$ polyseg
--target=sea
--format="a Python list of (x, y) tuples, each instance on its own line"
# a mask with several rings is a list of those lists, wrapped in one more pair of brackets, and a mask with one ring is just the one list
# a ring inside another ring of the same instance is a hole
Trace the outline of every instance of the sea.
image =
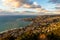
[(29, 21), (24, 21), (20, 19), (25, 18), (35, 18), (37, 16), (29, 15), (7, 15), (5, 16), (0, 16), (0, 32), (1, 32), (12, 29), (17, 28), (24, 27), (30, 24), (32, 23)]

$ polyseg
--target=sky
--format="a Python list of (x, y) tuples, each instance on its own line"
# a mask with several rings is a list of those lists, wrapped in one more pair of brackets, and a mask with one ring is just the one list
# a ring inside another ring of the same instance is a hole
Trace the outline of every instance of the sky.
[[(22, 0), (24, 1), (18, 0), (12, 0), (14, 1), (10, 0), (11, 1), (5, 0), (0, 0), (0, 9), (5, 10), (9, 10), (22, 11), (26, 11), (24, 10), (29, 11), (37, 11), (36, 8), (41, 8), (45, 9), (49, 11), (53, 11), (55, 6), (55, 4), (48, 2), (50, 0), (30, 0), (32, 1), (28, 0), (30, 1), (26, 0)], [(20, 3), (20, 1), (21, 1), (21, 2)]]
[(48, 2), (50, 0), (36, 0), (36, 2), (42, 6), (44, 8), (48, 10), (53, 10), (55, 6), (56, 5)]

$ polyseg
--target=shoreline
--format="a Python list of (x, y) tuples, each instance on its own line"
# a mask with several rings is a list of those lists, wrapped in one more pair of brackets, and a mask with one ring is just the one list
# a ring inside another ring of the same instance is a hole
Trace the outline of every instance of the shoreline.
[(26, 37), (31, 37), (33, 35), (37, 35), (38, 37), (37, 33), (38, 34), (42, 35), (41, 34), (49, 35), (50, 32), (51, 34), (54, 30), (58, 30), (60, 27), (60, 15), (49, 15), (51, 16), (46, 15), (44, 16), (38, 16), (33, 19), (35, 20), (32, 20), (32, 23), (24, 27), (16, 28), (2, 32), (0, 33), (0, 37), (1, 39), (13, 37), (13, 38), (17, 38), (18, 36), (18, 40), (20, 36), (22, 38), (28, 36)]
[(12, 30), (21, 29), (25, 27), (21, 27), (19, 28), (15, 28), (7, 30), (0, 32), (0, 34), (5, 33), (9, 31), (14, 31)]
[[(23, 18), (19, 20), (27, 21), (31, 21), (30, 25), (29, 23), (30, 26), (32, 24), (34, 19), (40, 16), (36, 16), (35, 18)], [(16, 30), (17, 29), (21, 29), (25, 27), (21, 27), (19, 28), (15, 28), (7, 30), (0, 32), (0, 34), (10, 31)], [(48, 15), (51, 16), (60, 16), (58, 15)], [(43, 16), (49, 16), (47, 15), (40, 15)], [(32, 19), (33, 20), (31, 20), (31, 19)], [(28, 25), (27, 25), (27, 26), (28, 26)]]

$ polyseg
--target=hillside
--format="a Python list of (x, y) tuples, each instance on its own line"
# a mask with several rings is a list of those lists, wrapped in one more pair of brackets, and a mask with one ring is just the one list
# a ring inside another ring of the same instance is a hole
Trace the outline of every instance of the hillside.
[(34, 18), (27, 18), (23, 20), (27, 21), (31, 21), (31, 24), (27, 25), (26, 27), (12, 30), (10, 30), (6, 32), (0, 34), (0, 40), (60, 40), (60, 15), (44, 15), (42, 16), (38, 16)]

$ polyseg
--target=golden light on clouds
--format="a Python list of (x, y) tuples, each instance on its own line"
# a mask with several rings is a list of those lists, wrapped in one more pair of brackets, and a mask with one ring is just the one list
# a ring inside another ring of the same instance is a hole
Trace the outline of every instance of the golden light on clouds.
[(5, 0), (4, 3), (4, 5), (10, 7), (8, 6), (13, 7), (17, 7), (15, 8), (23, 6), (27, 8), (36, 8), (40, 6), (35, 2), (30, 2), (30, 0)]
[(36, 8), (37, 11), (40, 12), (42, 11), (42, 8)]
[(27, 8), (31, 8), (31, 5), (27, 4), (24, 4), (23, 7)]
[[(15, 9), (15, 8), (20, 8), (20, 7), (23, 7), (23, 8), (29, 8), (30, 9), (31, 8), (31, 9), (34, 9), (37, 10), (39, 12), (41, 11), (42, 8), (41, 7), (37, 2), (30, 2), (30, 0), (5, 0), (4, 3), (5, 6), (10, 7), (11, 9), (14, 8)], [(29, 2), (30, 2), (30, 3)]]
[(37, 11), (38, 9), (38, 11), (42, 9), (40, 8), (36, 8)]
[(5, 0), (4, 3), (5, 6), (15, 7), (16, 8), (21, 6), (22, 4), (22, 3), (16, 0)]
[(11, 2), (15, 0), (6, 0), (7, 2)]
[(13, 2), (12, 7), (20, 7), (21, 5), (21, 3), (17, 2)]

